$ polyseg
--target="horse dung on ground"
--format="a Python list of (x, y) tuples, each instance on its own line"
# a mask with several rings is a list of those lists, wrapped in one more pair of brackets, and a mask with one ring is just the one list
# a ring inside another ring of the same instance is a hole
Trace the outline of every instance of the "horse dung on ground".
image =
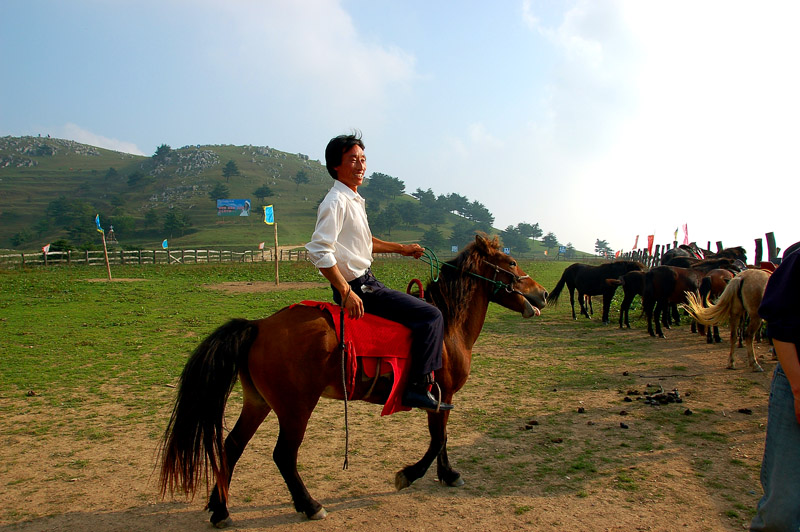
[[(345, 396), (380, 404), (385, 403), (390, 387), (372, 385), (358, 378), (354, 389), (344, 391), (343, 352), (330, 313), (313, 306), (293, 305), (261, 320), (234, 319), (219, 328), (202, 342), (187, 361), (178, 386), (176, 402), (162, 442), (160, 476), (161, 494), (178, 491), (194, 495), (205, 475), (214, 486), (207, 505), (213, 525), (223, 527), (231, 522), (227, 507), (228, 491), (234, 467), (252, 436), (271, 411), (275, 411), (281, 429), (272, 456), (290, 492), (296, 510), (311, 519), (323, 519), (328, 513), (308, 492), (297, 470), (297, 455), (311, 414), (321, 397), (343, 400)], [(442, 264), (437, 281), (427, 284), (425, 298), (441, 310), (445, 321), (445, 340), (442, 369), (434, 373), (444, 402), (452, 403), (452, 396), (462, 388), (469, 376), (472, 348), (482, 328), (490, 301), (530, 318), (546, 305), (547, 291), (521, 270), (514, 259), (500, 251), (497, 238), (489, 239), (480, 235), (454, 259)], [(428, 412), (430, 443), (421, 460), (397, 472), (394, 485), (400, 490), (422, 477), (436, 459), (438, 477), (445, 485), (462, 486), (461, 474), (450, 466), (446, 450), (448, 411)], [(243, 408), (235, 425), (223, 442), (223, 421), (226, 402), (238, 377), (242, 386)]]

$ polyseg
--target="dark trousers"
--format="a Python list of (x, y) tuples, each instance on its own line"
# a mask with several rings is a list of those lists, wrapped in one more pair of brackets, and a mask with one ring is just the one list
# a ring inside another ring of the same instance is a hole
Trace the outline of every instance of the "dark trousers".
[[(363, 276), (349, 282), (352, 291), (362, 299), (364, 311), (404, 325), (410, 329), (412, 334), (411, 351), (411, 381), (416, 381), (418, 376), (425, 375), (442, 367), (442, 354), (444, 327), (443, 317), (439, 309), (416, 297), (385, 287), (369, 270)], [(341, 295), (333, 288), (334, 301), (341, 306)]]

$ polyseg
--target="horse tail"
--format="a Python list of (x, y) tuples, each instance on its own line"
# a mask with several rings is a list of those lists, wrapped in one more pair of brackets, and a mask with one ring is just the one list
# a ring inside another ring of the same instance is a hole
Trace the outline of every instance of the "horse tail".
[(740, 285), (742, 281), (741, 277), (734, 277), (728, 284), (718, 299), (716, 303), (703, 308), (703, 303), (698, 294), (690, 292), (686, 292), (687, 298), (687, 303), (682, 306), (691, 316), (699, 322), (704, 325), (718, 326), (728, 321), (735, 305), (741, 305), (739, 298), (739, 293)]
[(558, 298), (566, 283), (566, 270), (556, 285), (553, 289), (548, 295), (547, 300), (548, 305), (556, 306), (558, 302)]
[(228, 467), (225, 456), (223, 438), (223, 419), (226, 402), (236, 382), (239, 370), (245, 365), (250, 348), (258, 333), (258, 326), (253, 322), (242, 319), (233, 319), (216, 330), (197, 347), (188, 360), (179, 381), (176, 401), (161, 444), (160, 492), (162, 497), (177, 490), (193, 497), (205, 473), (207, 490), (212, 476), (216, 479), (224, 501), (227, 496), (227, 484), (221, 480), (227, 478)]

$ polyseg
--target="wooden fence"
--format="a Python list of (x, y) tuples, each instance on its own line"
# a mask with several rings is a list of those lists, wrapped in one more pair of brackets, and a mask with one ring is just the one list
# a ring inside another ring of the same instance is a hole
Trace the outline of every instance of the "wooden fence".
[[(674, 241), (670, 244), (663, 245), (655, 243), (652, 255), (648, 252), (647, 248), (631, 251), (620, 255), (617, 260), (634, 260), (639, 261), (650, 267), (654, 267), (660, 265), (664, 254), (671, 249), (678, 247), (678, 242)], [(767, 245), (768, 261), (778, 265), (781, 261), (778, 255), (780, 250), (776, 245), (774, 233), (770, 232), (765, 234)], [(760, 237), (755, 240), (755, 256), (750, 261), (751, 264), (759, 265), (763, 259), (763, 242)], [(724, 249), (721, 241), (716, 241), (716, 253)], [(711, 251), (711, 243), (709, 240), (704, 250)], [(698, 245), (693, 242), (692, 245)]]
[[(109, 264), (115, 265), (138, 264), (193, 264), (210, 263), (274, 261), (274, 249), (236, 251), (228, 250), (184, 250), (161, 250), (118, 250), (108, 251)], [(105, 265), (103, 251), (56, 251), (47, 253), (41, 252), (19, 253), (0, 255), (0, 267), (10, 268), (32, 266), (75, 265)], [(279, 250), (278, 257), (280, 261), (294, 261), (307, 260), (307, 250)]]

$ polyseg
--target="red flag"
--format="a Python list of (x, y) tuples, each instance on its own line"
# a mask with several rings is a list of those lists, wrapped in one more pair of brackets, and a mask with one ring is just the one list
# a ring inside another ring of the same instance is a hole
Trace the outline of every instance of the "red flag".
[(48, 244), (42, 247), (42, 250), (45, 254), (49, 252), (50, 246), (51, 245), (49, 242)]
[(683, 241), (683, 245), (689, 245), (688, 230), (688, 224), (683, 224), (684, 237)]
[(638, 243), (639, 235), (637, 235), (635, 241), (634, 245), (632, 249), (634, 250), (638, 249)]
[(259, 251), (260, 250), (264, 249), (265, 246), (265, 242), (260, 242), (258, 246)]
[(647, 239), (648, 245), (647, 243), (648, 254), (652, 256), (652, 252), (654, 241), (654, 235), (648, 235)]
[(621, 252), (622, 251), (617, 250), (619, 251), (616, 251), (615, 256), (615, 258), (618, 258), (620, 256)]

